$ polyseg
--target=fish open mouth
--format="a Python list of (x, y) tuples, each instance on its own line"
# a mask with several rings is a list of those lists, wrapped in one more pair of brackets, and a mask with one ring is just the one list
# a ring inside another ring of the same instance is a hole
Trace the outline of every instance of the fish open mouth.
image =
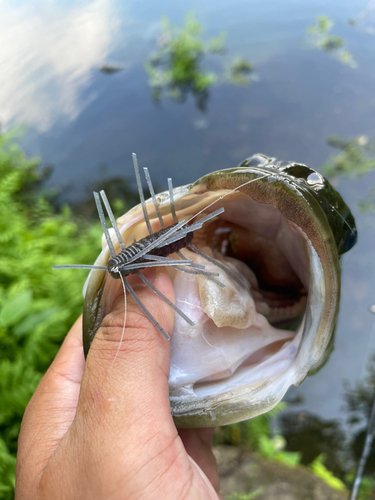
[[(184, 250), (184, 255), (198, 264), (205, 265), (205, 271), (220, 273), (218, 278), (226, 287), (221, 288), (204, 276), (198, 276), (172, 271), (177, 306), (194, 321), (195, 326), (191, 327), (176, 314), (172, 342), (171, 367), (169, 381), (172, 410), (177, 416), (182, 402), (191, 406), (190, 410), (200, 412), (199, 405), (205, 398), (215, 396), (226, 399), (241, 388), (256, 395), (271, 383), (280, 384), (281, 377), (286, 390), (290, 383), (284, 384), (287, 372), (292, 370), (299, 351), (304, 329), (309, 292), (315, 281), (310, 279), (315, 267), (321, 267), (319, 258), (305, 233), (294, 223), (284, 217), (279, 210), (269, 204), (259, 203), (243, 193), (233, 193), (219, 204), (225, 208), (224, 213), (194, 233), (193, 245), (228, 268), (235, 280), (225, 271), (190, 251)], [(316, 289), (309, 300), (316, 302)], [(216, 203), (211, 210), (218, 208)], [(206, 215), (210, 210), (200, 215)]]
[[(324, 361), (338, 311), (340, 288), (339, 256), (349, 250), (356, 242), (355, 222), (348, 208), (340, 196), (321, 175), (304, 165), (291, 162), (278, 162), (261, 154), (245, 160), (236, 168), (213, 172), (189, 185), (169, 190), (133, 208), (117, 220), (125, 247), (160, 230), (163, 223), (167, 228), (183, 221), (191, 224), (219, 209), (225, 209), (194, 232), (193, 244), (181, 249), (182, 254), (197, 265), (192, 270), (169, 268), (175, 291), (175, 303), (181, 314), (176, 314), (171, 343), (171, 364), (169, 380), (171, 412), (178, 427), (198, 427), (222, 425), (250, 418), (272, 409), (283, 397), (289, 386), (300, 384), (311, 370), (316, 370)], [(116, 280), (103, 271), (92, 269), (84, 287), (85, 301), (83, 321), (83, 341), (87, 352), (104, 315), (110, 310), (115, 294)], [(111, 256), (104, 240), (103, 250), (94, 264), (104, 270)], [(119, 254), (120, 248), (113, 236), (114, 254)], [(200, 266), (205, 266), (205, 272), (194, 272)]]

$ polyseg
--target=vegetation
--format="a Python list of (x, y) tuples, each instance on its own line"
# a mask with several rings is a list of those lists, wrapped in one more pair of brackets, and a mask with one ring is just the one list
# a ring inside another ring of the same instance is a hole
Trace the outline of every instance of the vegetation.
[(333, 177), (339, 175), (344, 175), (353, 177), (363, 175), (375, 169), (375, 141), (370, 139), (364, 135), (347, 140), (344, 140), (339, 137), (328, 137), (327, 144), (332, 147), (339, 149), (340, 153), (331, 157), (323, 166), (324, 173), (329, 177)]
[(297, 452), (291, 452), (285, 451), (286, 442), (282, 435), (278, 432), (272, 437), (270, 423), (272, 418), (286, 408), (284, 403), (280, 403), (277, 407), (267, 413), (246, 421), (226, 426), (215, 430), (215, 444), (228, 444), (236, 446), (240, 445), (244, 447), (252, 450), (267, 458), (277, 460), (292, 466), (298, 465), (300, 462), (301, 454)]
[(253, 64), (244, 58), (236, 57), (232, 62), (229, 69), (229, 75), (228, 80), (233, 83), (237, 85), (246, 86), (249, 84), (249, 75), (253, 72), (254, 68)]
[[(266, 458), (279, 461), (286, 465), (293, 467), (300, 465), (302, 462), (302, 452), (296, 451), (288, 451), (287, 441), (279, 431), (272, 435), (271, 428), (271, 420), (287, 407), (285, 403), (279, 403), (279, 405), (268, 413), (243, 422), (216, 429), (214, 436), (214, 440), (215, 444), (228, 444), (248, 448)], [(324, 453), (321, 453), (309, 462), (303, 462), (309, 467), (312, 472), (326, 482), (330, 487), (341, 490), (345, 490), (347, 486), (344, 481), (341, 480), (324, 464), (328, 462)], [(263, 492), (257, 490), (248, 495), (256, 494), (259, 495)], [(288, 414), (284, 419), (288, 422)], [(232, 498), (243, 498), (240, 496), (235, 496)], [(240, 495), (236, 493), (233, 495)]]
[(229, 495), (228, 500), (255, 500), (260, 496), (262, 495), (264, 490), (261, 488), (256, 488), (258, 489), (252, 492), (243, 494), (234, 492)]
[[(39, 381), (55, 355), (62, 340), (73, 322), (82, 310), (82, 286), (87, 273), (80, 270), (52, 271), (52, 266), (56, 264), (93, 262), (99, 252), (101, 233), (100, 223), (95, 218), (91, 220), (92, 207), (85, 204), (79, 207), (85, 216), (74, 214), (68, 206), (59, 207), (55, 191), (47, 191), (42, 185), (49, 171), (41, 169), (37, 159), (28, 159), (16, 143), (13, 132), (0, 135), (0, 241), (1, 245), (0, 268), (0, 499), (9, 500), (13, 498), (13, 490), (17, 439), (24, 410)], [(267, 458), (295, 466), (302, 462), (302, 452), (288, 449), (287, 441), (279, 432), (271, 433), (271, 419), (286, 406), (282, 404), (266, 415), (216, 430), (215, 442), (247, 447)], [(326, 469), (322, 457), (313, 462), (312, 470), (331, 484), (336, 478)], [(347, 400), (354, 409), (363, 404), (354, 391)], [(373, 387), (356, 391), (369, 397)], [(372, 480), (367, 478), (364, 488), (372, 488)], [(115, 207), (119, 211), (126, 207), (118, 201)], [(249, 498), (254, 498), (262, 492), (256, 491), (251, 493)]]
[[(194, 96), (197, 106), (202, 111), (206, 110), (210, 87), (218, 81), (220, 77), (217, 73), (203, 69), (203, 60), (209, 54), (223, 55), (226, 51), (225, 46), (226, 36), (225, 32), (207, 42), (203, 41), (201, 36), (203, 32), (202, 26), (195, 18), (194, 13), (189, 13), (186, 18), (184, 28), (176, 29), (172, 27), (167, 17), (162, 17), (162, 29), (158, 44), (158, 49), (148, 60), (144, 66), (149, 76), (149, 83), (152, 89), (152, 94), (155, 101), (160, 101), (164, 92), (177, 101), (184, 102), (190, 94)], [(229, 73), (228, 80), (232, 83), (244, 86), (249, 83), (249, 75), (253, 69), (252, 63), (242, 58), (237, 58), (232, 63)]]
[(342, 63), (347, 65), (352, 68), (356, 68), (357, 64), (350, 52), (344, 49), (344, 41), (342, 37), (336, 35), (332, 35), (330, 32), (333, 26), (333, 23), (331, 19), (324, 15), (319, 15), (316, 20), (316, 24), (307, 28), (307, 32), (310, 37), (311, 43), (316, 47), (331, 54)]
[(312, 471), (312, 472), (323, 480), (331, 487), (338, 490), (345, 490), (346, 486), (344, 482), (342, 482), (339, 478), (335, 477), (331, 471), (324, 465), (325, 455), (321, 454), (311, 463), (309, 467)]
[(61, 342), (71, 325), (81, 312), (83, 301), (81, 292), (86, 273), (79, 270), (67, 271), (52, 271), (52, 266), (56, 264), (93, 262), (99, 251), (101, 231), (98, 223), (89, 224), (82, 220), (74, 220), (68, 206), (56, 211), (40, 185), (46, 173), (38, 169), (38, 160), (28, 159), (14, 141), (14, 134), (0, 134), (0, 242), (1, 246), (0, 265), (0, 460), (0, 499), (13, 499), (13, 490), (17, 439), (24, 410), (39, 381), (55, 355)]
[[(345, 140), (338, 137), (330, 137), (326, 140), (329, 145), (340, 150), (338, 154), (331, 156), (328, 161), (323, 164), (322, 169), (324, 174), (329, 177), (345, 176), (355, 178), (367, 174), (375, 169), (375, 140), (364, 135)], [(368, 192), (365, 198), (359, 201), (358, 205), (362, 212), (366, 212), (375, 211), (375, 188), (373, 187)]]

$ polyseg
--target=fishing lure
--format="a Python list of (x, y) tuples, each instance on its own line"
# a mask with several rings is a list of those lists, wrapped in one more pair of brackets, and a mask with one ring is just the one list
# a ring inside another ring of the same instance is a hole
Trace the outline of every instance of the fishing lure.
[[(219, 267), (242, 286), (243, 284), (226, 266), (207, 255), (192, 244), (194, 231), (202, 228), (203, 224), (215, 218), (224, 212), (224, 208), (220, 208), (189, 225), (190, 221), (202, 212), (197, 213), (187, 221), (183, 220), (179, 222), (174, 207), (172, 178), (168, 178), (171, 211), (174, 224), (168, 227), (164, 223), (148, 169), (144, 167), (144, 173), (154, 206), (161, 226), (160, 230), (154, 233), (151, 225), (146, 206), (136, 153), (133, 153), (133, 161), (138, 191), (145, 221), (149, 235), (126, 248), (109, 202), (104, 191), (94, 192), (94, 197), (99, 217), (111, 256), (107, 266), (83, 265), (66, 265), (54, 266), (53, 269), (89, 269), (106, 271), (115, 279), (121, 279), (123, 287), (125, 304), (124, 331), (126, 314), (126, 291), (130, 294), (149, 320), (166, 339), (171, 340), (169, 336), (140, 300), (126, 279), (130, 274), (135, 274), (155, 293), (190, 325), (194, 326), (193, 321), (187, 316), (151, 283), (140, 271), (145, 268), (169, 266), (181, 272), (203, 275), (221, 288), (226, 286), (214, 277), (220, 274), (204, 271), (205, 267), (194, 263), (183, 255), (181, 249), (188, 248)], [(121, 249), (120, 253), (116, 254), (113, 242), (106, 222), (103, 205), (107, 213)], [(180, 259), (173, 259), (168, 256), (176, 252)]]

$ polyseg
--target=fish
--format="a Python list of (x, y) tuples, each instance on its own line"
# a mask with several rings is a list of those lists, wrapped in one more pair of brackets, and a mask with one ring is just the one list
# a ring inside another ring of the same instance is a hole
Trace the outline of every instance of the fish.
[[(324, 361), (335, 325), (340, 299), (340, 257), (356, 244), (357, 234), (354, 217), (340, 195), (320, 173), (305, 165), (291, 161), (283, 161), (258, 153), (242, 161), (238, 166), (210, 173), (190, 184), (155, 194), (116, 220), (125, 248), (149, 236), (145, 215), (154, 231), (161, 231), (160, 215), (167, 228), (180, 221), (212, 215), (193, 235), (193, 247), (181, 250), (182, 256), (198, 269), (204, 268), (206, 274), (181, 272), (172, 266), (167, 268), (175, 288), (175, 306), (192, 321), (188, 322), (177, 313), (171, 340), (171, 362), (169, 378), (169, 395), (172, 414), (177, 427), (212, 427), (241, 421), (269, 411), (281, 400), (289, 387), (301, 384), (308, 374), (317, 370)], [(111, 245), (117, 255), (121, 250), (118, 235), (110, 230), (84, 286), (83, 341), (86, 356), (104, 316), (109, 313), (121, 282), (105, 270), (111, 258)]]

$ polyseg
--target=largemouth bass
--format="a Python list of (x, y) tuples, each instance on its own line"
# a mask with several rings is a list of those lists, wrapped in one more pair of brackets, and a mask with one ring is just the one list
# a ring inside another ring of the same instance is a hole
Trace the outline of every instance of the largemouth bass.
[[(168, 267), (175, 289), (176, 305), (195, 325), (190, 325), (177, 313), (171, 343), (171, 366), (169, 378), (171, 410), (177, 426), (184, 427), (216, 426), (241, 421), (268, 411), (281, 400), (290, 385), (299, 385), (310, 371), (317, 369), (322, 361), (333, 331), (338, 310), (340, 294), (340, 276), (339, 257), (356, 243), (357, 233), (353, 216), (341, 197), (321, 174), (304, 165), (292, 162), (283, 162), (258, 154), (243, 161), (235, 168), (213, 172), (188, 185), (164, 192), (145, 202), (147, 216), (154, 230), (161, 230), (160, 214), (167, 228), (179, 221), (204, 217), (223, 207), (224, 211), (195, 231), (192, 244), (212, 260), (186, 248), (181, 250), (183, 256), (212, 275), (225, 286), (219, 286), (213, 279), (198, 273), (185, 273)], [(83, 341), (86, 353), (104, 316), (111, 310), (116, 289), (121, 283), (104, 270), (112, 256), (104, 239), (103, 249), (95, 263), (103, 270), (92, 269), (84, 287)], [(142, 205), (138, 205), (117, 220), (124, 245), (129, 246), (149, 235)], [(117, 253), (122, 251), (114, 233), (110, 243)], [(155, 199), (160, 210), (155, 209)]]

